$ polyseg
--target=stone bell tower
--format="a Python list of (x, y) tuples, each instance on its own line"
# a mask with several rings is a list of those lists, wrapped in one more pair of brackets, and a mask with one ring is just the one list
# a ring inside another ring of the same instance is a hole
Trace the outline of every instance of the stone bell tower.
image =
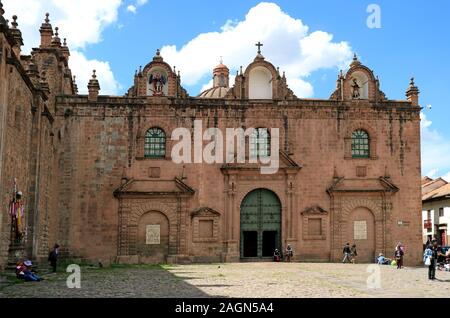
[(215, 67), (213, 71), (213, 87), (223, 87), (228, 88), (229, 86), (229, 70), (227, 66), (223, 64), (223, 61), (221, 57), (220, 64)]

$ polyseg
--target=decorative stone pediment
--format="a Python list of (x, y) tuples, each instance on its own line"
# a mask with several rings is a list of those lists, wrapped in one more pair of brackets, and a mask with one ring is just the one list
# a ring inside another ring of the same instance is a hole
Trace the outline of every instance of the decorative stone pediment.
[(192, 238), (194, 243), (212, 243), (217, 242), (219, 238), (220, 228), (220, 213), (213, 209), (208, 207), (201, 207), (191, 212), (192, 228)]
[[(286, 172), (297, 173), (302, 167), (302, 165), (298, 163), (290, 156), (284, 151), (280, 149), (279, 156), (279, 171)], [(247, 163), (232, 163), (224, 164), (221, 169), (224, 174), (228, 171), (238, 170), (241, 171), (260, 171), (262, 165), (259, 163), (251, 163), (245, 162)], [(245, 159), (248, 161), (248, 158)]]
[(226, 98), (258, 100), (295, 100), (297, 98), (293, 92), (288, 86), (285, 74), (280, 75), (280, 70), (271, 63), (267, 61), (258, 49), (258, 53), (253, 62), (249, 64), (244, 72), (240, 71), (237, 75), (235, 80), (235, 84), (228, 92)]
[(191, 218), (198, 217), (220, 217), (221, 214), (217, 211), (211, 208), (207, 207), (201, 207), (191, 212)]
[(386, 100), (385, 94), (381, 91), (380, 86), (379, 79), (374, 75), (373, 71), (361, 63), (355, 55), (349, 69), (345, 75), (341, 70), (336, 83), (336, 89), (332, 94), (330, 98), (331, 100), (350, 101), (359, 101), (364, 100), (377, 102)]
[(315, 205), (306, 209), (301, 212), (302, 215), (325, 215), (329, 213), (318, 205)]
[(195, 190), (181, 180), (177, 178), (171, 180), (144, 180), (130, 179), (117, 189), (113, 192), (115, 197), (128, 196), (169, 196), (192, 195), (195, 193)]
[(326, 238), (328, 220), (328, 212), (322, 208), (318, 205), (315, 205), (308, 208), (301, 212), (302, 218), (302, 235), (304, 240), (325, 240)]
[(158, 49), (152, 61), (143, 68), (136, 72), (134, 79), (134, 86), (128, 90), (128, 96), (135, 97), (149, 96), (150, 97), (171, 97), (186, 98), (188, 95), (185, 89), (181, 85), (180, 74), (176, 72), (175, 68), (172, 69), (170, 65), (164, 61), (160, 53)]
[(388, 178), (384, 177), (377, 178), (371, 179), (347, 179), (342, 177), (340, 178), (336, 178), (332, 185), (328, 189), (327, 191), (329, 194), (334, 193), (345, 193), (366, 192), (370, 192), (381, 193), (379, 192), (394, 193), (400, 189), (392, 183)]

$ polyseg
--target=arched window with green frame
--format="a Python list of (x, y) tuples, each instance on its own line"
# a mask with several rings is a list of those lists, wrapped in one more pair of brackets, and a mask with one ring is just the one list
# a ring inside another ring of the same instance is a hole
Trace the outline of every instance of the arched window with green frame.
[(366, 131), (362, 130), (357, 130), (352, 133), (352, 158), (369, 158), (370, 156), (370, 144), (369, 135)]
[(145, 158), (165, 158), (166, 152), (166, 136), (165, 132), (161, 128), (153, 127), (147, 131), (145, 136), (144, 153)]

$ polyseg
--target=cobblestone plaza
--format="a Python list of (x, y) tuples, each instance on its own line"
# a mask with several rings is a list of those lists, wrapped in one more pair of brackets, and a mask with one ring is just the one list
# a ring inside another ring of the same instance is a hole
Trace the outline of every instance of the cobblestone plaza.
[(343, 297), (362, 298), (386, 297), (391, 298), (400, 298), (404, 297), (423, 298), (450, 297), (450, 272), (437, 271), (437, 281), (428, 281), (426, 267), (409, 267), (399, 270), (390, 266), (380, 266), (381, 289), (368, 288), (367, 280), (371, 274), (367, 272), (368, 264), (292, 263), (230, 263), (205, 265), (119, 266), (104, 269), (81, 267), (81, 289), (67, 289), (66, 281), (69, 274), (62, 272), (44, 275), (45, 281), (34, 283), (18, 283), (11, 278), (3, 276), (0, 286), (0, 297), (12, 297), (27, 298), (32, 297), (109, 298), (199, 298), (220, 297), (247, 298), (339, 298)]

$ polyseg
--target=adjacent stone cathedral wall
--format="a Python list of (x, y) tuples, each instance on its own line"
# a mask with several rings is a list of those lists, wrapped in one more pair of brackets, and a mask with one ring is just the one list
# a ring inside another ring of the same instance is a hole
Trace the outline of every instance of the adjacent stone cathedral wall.
[[(1, 150), (0, 159), (2, 163), (0, 180), (1, 184), (0, 196), (2, 204), (0, 222), (0, 264), (5, 265), (7, 257), (10, 239), (10, 226), (11, 222), (8, 212), (8, 204), (13, 197), (14, 189), (14, 180), (16, 177), (19, 190), (26, 192), (29, 182), (29, 173), (28, 164), (30, 160), (31, 130), (32, 117), (31, 108), (34, 102), (32, 93), (23, 80), (18, 70), (15, 66), (8, 63), (8, 60), (13, 60), (11, 48), (0, 33), (0, 37), (2, 53), (0, 59), (0, 85), (1, 121), (0, 125), (1, 139)], [(26, 203), (28, 198), (24, 198)]]
[[(61, 94), (74, 94), (74, 87), (68, 65), (68, 56), (63, 54), (61, 44), (33, 49), (30, 55), (21, 55), (20, 45), (21, 37), (19, 30), (10, 28), (0, 21), (0, 193), (2, 207), (0, 211), (0, 268), (24, 258), (28, 258), (37, 261), (46, 261), (50, 248), (66, 234), (58, 234), (60, 215), (58, 208), (59, 199), (56, 194), (59, 187), (59, 152), (61, 148), (61, 139), (54, 133), (59, 124), (54, 116), (56, 107), (55, 96)], [(15, 179), (17, 183), (17, 189), (23, 193), (26, 226), (24, 239), (19, 243), (11, 244), (11, 218), (8, 212), (8, 206), (13, 196)]]

